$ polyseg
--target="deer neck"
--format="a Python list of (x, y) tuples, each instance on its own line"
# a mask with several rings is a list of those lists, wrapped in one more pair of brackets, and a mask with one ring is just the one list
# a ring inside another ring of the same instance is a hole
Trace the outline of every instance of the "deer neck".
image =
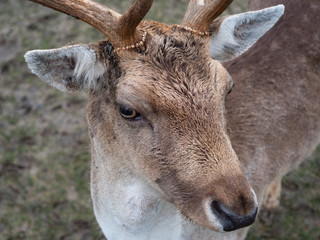
[(111, 159), (115, 157), (102, 151), (101, 143), (94, 136), (91, 140), (92, 162), (91, 168), (96, 172), (91, 175), (91, 193), (93, 199), (97, 199), (100, 201), (94, 201), (94, 212), (103, 232), (107, 238), (114, 239), (137, 239), (141, 240), (146, 239), (170, 239), (175, 240), (179, 238), (181, 227), (181, 218), (177, 209), (171, 204), (166, 201), (143, 179), (131, 171), (114, 163), (123, 161), (120, 159)]

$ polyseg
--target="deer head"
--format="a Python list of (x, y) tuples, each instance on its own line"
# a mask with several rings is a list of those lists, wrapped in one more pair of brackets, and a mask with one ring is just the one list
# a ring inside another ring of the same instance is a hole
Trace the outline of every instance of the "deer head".
[(105, 206), (117, 190), (115, 184), (119, 178), (134, 175), (146, 183), (159, 197), (171, 203), (187, 218), (200, 225), (216, 231), (230, 231), (253, 224), (257, 211), (257, 200), (243, 173), (240, 162), (229, 140), (225, 115), (225, 100), (233, 85), (232, 79), (220, 62), (237, 57), (250, 47), (267, 31), (271, 28), (283, 13), (283, 6), (216, 19), (232, 1), (191, 0), (181, 25), (168, 25), (151, 21), (141, 21), (152, 5), (152, 0), (136, 0), (133, 6), (125, 13), (121, 15), (97, 3), (87, 0), (50, 0), (32, 0), (35, 2), (77, 17), (93, 26), (104, 34), (107, 39), (100, 42), (86, 45), (82, 44), (69, 45), (55, 50), (37, 50), (28, 52), (25, 57), (31, 71), (51, 85), (62, 91), (74, 92), (85, 88), (89, 90), (87, 116), (92, 153), (91, 185), (92, 197), (98, 221), (104, 232), (108, 232), (104, 219)]

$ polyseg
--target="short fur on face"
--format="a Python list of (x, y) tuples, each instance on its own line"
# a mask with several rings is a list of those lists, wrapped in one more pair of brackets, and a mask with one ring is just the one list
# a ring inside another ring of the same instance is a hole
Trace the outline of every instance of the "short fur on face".
[[(177, 206), (185, 216), (205, 226), (213, 228), (205, 217), (205, 210), (203, 206), (208, 198), (221, 201), (232, 210), (240, 215), (245, 215), (251, 212), (255, 205), (251, 190), (243, 174), (237, 157), (233, 150), (227, 133), (224, 112), (224, 100), (232, 85), (232, 80), (226, 71), (219, 62), (212, 60), (209, 54), (209, 38), (195, 35), (177, 27), (168, 27), (155, 24), (149, 25), (146, 47), (143, 52), (119, 53), (119, 68), (122, 74), (116, 82), (116, 95), (106, 90), (98, 91), (91, 91), (88, 107), (88, 120), (92, 138), (96, 137), (110, 149), (110, 155), (121, 152), (119, 147), (126, 146), (118, 160), (125, 159), (125, 162), (118, 163), (146, 179), (171, 202)], [(140, 112), (142, 119), (131, 121), (123, 119), (118, 112), (118, 105), (125, 105)]]

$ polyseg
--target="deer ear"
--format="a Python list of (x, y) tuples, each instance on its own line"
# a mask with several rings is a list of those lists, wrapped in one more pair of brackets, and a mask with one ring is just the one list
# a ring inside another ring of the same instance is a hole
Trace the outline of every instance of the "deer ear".
[(221, 61), (229, 61), (245, 52), (277, 22), (284, 12), (284, 6), (282, 5), (272, 7), (261, 10), (249, 12), (235, 15), (229, 16), (221, 20), (214, 21), (210, 26), (213, 30), (213, 33), (210, 44), (210, 54), (212, 58)]
[(94, 48), (88, 45), (70, 45), (62, 48), (47, 50), (36, 50), (30, 51), (25, 54), (25, 59), (31, 72), (38, 76), (38, 77), (59, 90), (73, 92), (78, 91), (84, 88), (98, 88), (104, 81), (106, 69), (103, 61), (99, 60), (98, 55)]

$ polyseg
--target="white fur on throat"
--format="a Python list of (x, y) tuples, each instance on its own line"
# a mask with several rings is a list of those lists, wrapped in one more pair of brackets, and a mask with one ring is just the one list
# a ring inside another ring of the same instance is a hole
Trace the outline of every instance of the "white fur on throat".
[[(99, 82), (96, 81), (103, 76), (105, 72), (105, 65), (97, 59), (95, 51), (87, 45), (72, 45), (56, 49), (48, 50), (35, 50), (27, 52), (25, 56), (26, 61), (30, 70), (40, 78), (59, 90), (64, 91), (76, 91), (85, 88), (99, 88)], [(74, 88), (67, 87), (69, 85), (74, 86)]]
[(112, 162), (114, 162), (104, 150), (104, 146), (95, 136), (92, 140), (93, 148), (93, 162), (101, 162), (105, 163), (94, 171), (91, 176), (95, 178), (91, 180), (91, 192), (94, 208), (94, 212), (97, 220), (105, 236), (111, 240), (164, 240), (183, 240), (179, 237), (181, 234), (181, 223), (183, 220), (178, 210), (171, 204), (165, 200), (144, 180), (135, 174), (123, 169), (113, 166)]
[(249, 12), (230, 16), (224, 19), (221, 24), (218, 32), (214, 33), (211, 39), (210, 46), (210, 54), (212, 58), (221, 61), (228, 61), (240, 55), (246, 51), (274, 25), (284, 13), (284, 5), (277, 5), (279, 6), (270, 7), (262, 10)]

